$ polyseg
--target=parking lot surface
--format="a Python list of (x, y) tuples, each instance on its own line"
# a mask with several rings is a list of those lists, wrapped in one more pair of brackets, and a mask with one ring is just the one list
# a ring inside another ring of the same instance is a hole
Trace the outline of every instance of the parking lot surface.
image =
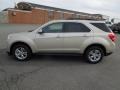
[[(15, 60), (11, 57), (9, 57), (6, 53), (6, 47), (5, 49), (6, 43), (5, 38), (7, 38), (7, 34), (14, 32), (15, 28), (11, 29), (10, 28), (8, 32), (4, 27), (2, 30), (0, 26), (0, 52), (0, 90), (120, 90), (120, 35), (117, 35), (118, 38), (116, 44), (116, 49), (114, 53), (110, 56), (104, 58), (102, 62), (94, 65), (95, 64), (90, 64), (86, 63), (82, 57), (78, 55), (35, 55), (30, 61), (24, 62), (20, 62)], [(32, 28), (36, 28), (38, 26), (32, 26)], [(25, 28), (21, 30), (24, 31)]]

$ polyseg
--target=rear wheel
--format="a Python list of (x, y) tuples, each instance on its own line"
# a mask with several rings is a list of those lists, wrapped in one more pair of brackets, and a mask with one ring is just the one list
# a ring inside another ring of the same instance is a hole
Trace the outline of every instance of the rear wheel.
[(22, 44), (20, 45), (14, 45), (12, 49), (12, 54), (14, 57), (16, 59), (20, 61), (26, 61), (30, 59), (32, 54), (31, 50), (30, 49), (27, 45)]
[(90, 63), (95, 64), (101, 61), (104, 55), (104, 52), (102, 48), (98, 46), (94, 46), (90, 47), (86, 50), (85, 55), (86, 60)]

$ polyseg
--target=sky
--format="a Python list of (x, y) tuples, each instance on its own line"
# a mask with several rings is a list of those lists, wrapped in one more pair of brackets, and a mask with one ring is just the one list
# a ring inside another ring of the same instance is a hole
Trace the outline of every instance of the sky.
[(67, 9), (72, 10), (83, 12), (95, 14), (101, 14), (109, 16), (112, 18), (120, 18), (120, 0), (0, 0), (0, 11), (6, 8), (10, 8), (14, 7), (15, 3), (17, 3), (21, 1), (30, 2), (38, 4), (50, 6), (55, 7)]

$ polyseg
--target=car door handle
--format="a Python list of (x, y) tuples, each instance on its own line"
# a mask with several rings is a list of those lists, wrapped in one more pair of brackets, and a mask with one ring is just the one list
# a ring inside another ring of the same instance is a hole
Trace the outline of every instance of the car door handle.
[(56, 36), (56, 38), (60, 38), (60, 36)]
[(88, 35), (83, 35), (83, 37), (88, 37)]
[(82, 36), (85, 37), (89, 37), (86, 35)]

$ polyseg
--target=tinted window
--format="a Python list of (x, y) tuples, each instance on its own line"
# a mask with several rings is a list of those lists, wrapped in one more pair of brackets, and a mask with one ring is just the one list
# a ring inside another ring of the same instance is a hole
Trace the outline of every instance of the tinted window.
[(42, 29), (44, 31), (42, 32), (49, 33), (55, 33), (62, 32), (63, 26), (63, 24), (61, 23), (53, 23), (55, 24), (51, 24), (47, 26)]
[(106, 32), (110, 32), (110, 30), (106, 25), (105, 23), (91, 23), (91, 24), (100, 29)]
[(90, 29), (88, 28), (84, 25), (80, 23), (76, 23), (68, 22), (69, 23), (64, 23), (64, 32), (90, 32)]
[(111, 24), (111, 22), (106, 22), (106, 24)]

